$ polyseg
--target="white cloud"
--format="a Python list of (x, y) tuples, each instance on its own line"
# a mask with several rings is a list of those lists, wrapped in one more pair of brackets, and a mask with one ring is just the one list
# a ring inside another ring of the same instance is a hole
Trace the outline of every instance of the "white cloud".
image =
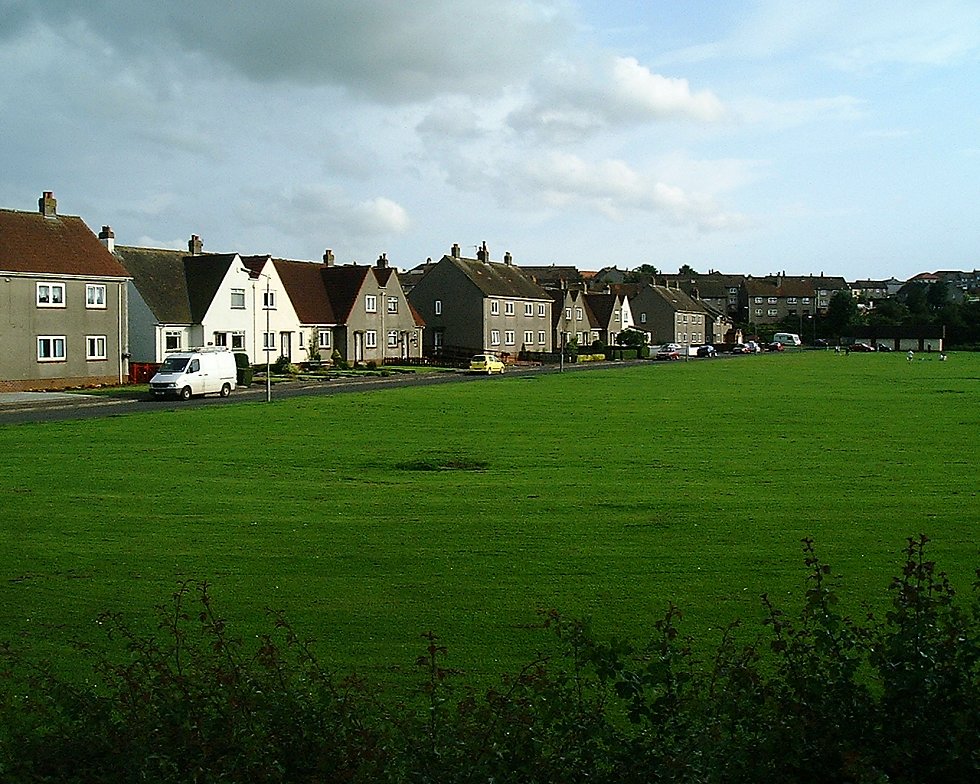
[(715, 122), (725, 114), (722, 102), (709, 90), (693, 92), (687, 79), (669, 78), (652, 72), (635, 58), (604, 55), (588, 60), (554, 62), (543, 76), (532, 83), (528, 101), (510, 115), (509, 123), (517, 132), (532, 133), (546, 141), (568, 143), (584, 140), (602, 130), (633, 126), (668, 120), (692, 120), (698, 122)]

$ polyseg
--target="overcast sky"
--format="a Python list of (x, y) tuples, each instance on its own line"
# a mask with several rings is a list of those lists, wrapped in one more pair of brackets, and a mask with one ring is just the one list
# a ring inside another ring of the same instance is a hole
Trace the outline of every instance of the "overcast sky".
[(121, 244), (178, 248), (199, 233), (206, 249), (316, 260), (330, 247), (340, 262), (372, 263), (382, 251), (402, 270), (461, 245), (466, 256), (485, 240), (496, 260), (510, 250), (517, 264), (631, 268), (647, 263), (672, 273), (681, 265), (739, 273), (837, 274), (852, 279), (980, 267), (980, 4), (975, 0), (726, 0), (280, 0), (270, 3), (199, 0), (0, 0), (0, 207), (33, 210), (42, 190), (54, 191), (61, 213), (80, 215), (95, 230), (108, 223)]

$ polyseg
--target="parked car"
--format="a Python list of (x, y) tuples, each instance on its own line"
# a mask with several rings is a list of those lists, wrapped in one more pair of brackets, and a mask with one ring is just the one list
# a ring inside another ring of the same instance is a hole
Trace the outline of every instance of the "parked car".
[(849, 349), (852, 352), (873, 352), (876, 350), (871, 346), (864, 343), (855, 343), (850, 346)]
[(698, 346), (695, 354), (699, 357), (711, 358), (716, 356), (717, 352), (714, 346), (709, 344), (705, 344), (707, 345)]
[(742, 343), (738, 343), (733, 345), (731, 349), (731, 354), (749, 354), (753, 352), (746, 344)]
[(218, 394), (222, 397), (227, 397), (236, 388), (237, 370), (234, 355), (225, 348), (208, 347), (189, 351), (172, 353), (167, 356), (157, 372), (150, 381), (150, 390), (154, 397), (175, 396), (187, 401), (193, 395)]
[(772, 352), (780, 352), (785, 350), (783, 343), (779, 342), (774, 342), (766, 345), (765, 347), (767, 351)]
[(893, 350), (892, 347), (886, 344), (877, 344), (875, 349), (879, 352), (890, 352)]
[(828, 348), (830, 345), (830, 341), (822, 338), (819, 338), (814, 341), (814, 346), (820, 348)]
[(663, 361), (680, 360), (680, 352), (678, 348), (670, 348), (671, 344), (661, 346), (653, 358), (658, 361)]
[(755, 341), (747, 341), (745, 344), (748, 349), (749, 349), (749, 353), (761, 353), (762, 349), (761, 345)]
[(469, 368), (470, 372), (486, 373), (488, 375), (495, 373), (503, 374), (505, 365), (495, 354), (487, 353), (473, 356), (470, 362)]

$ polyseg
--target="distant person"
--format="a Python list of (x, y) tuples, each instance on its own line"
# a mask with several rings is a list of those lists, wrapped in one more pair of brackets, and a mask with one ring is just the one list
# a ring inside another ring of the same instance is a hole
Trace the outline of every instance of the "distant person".
[(939, 360), (942, 361), (946, 361), (947, 357), (945, 351), (941, 351), (939, 355)]
[(907, 354), (907, 358), (909, 362), (912, 362), (914, 358), (914, 351), (910, 349)]

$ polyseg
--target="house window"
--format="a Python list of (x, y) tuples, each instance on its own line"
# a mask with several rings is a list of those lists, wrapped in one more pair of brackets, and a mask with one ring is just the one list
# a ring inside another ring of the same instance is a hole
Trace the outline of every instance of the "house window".
[(36, 303), (38, 307), (65, 307), (65, 284), (61, 283), (37, 283), (36, 288)]
[(329, 349), (331, 345), (331, 332), (328, 330), (322, 329), (318, 331), (318, 344), (320, 349)]
[(178, 331), (167, 331), (165, 334), (165, 351), (176, 351), (181, 349), (182, 333)]
[(435, 315), (442, 315), (442, 300), (434, 300), (434, 309)]
[(645, 324), (647, 321), (647, 316), (646, 312), (641, 312), (640, 317), (640, 323)]
[(86, 284), (86, 308), (106, 308), (106, 286), (103, 284)]
[(298, 336), (298, 342), (301, 349), (305, 348), (305, 334), (303, 331), (299, 331)]
[(778, 309), (773, 308), (769, 308), (771, 309), (768, 309), (768, 316), (777, 316), (778, 314)]
[(491, 315), (499, 315), (499, 301), (495, 300), (491, 300), (491, 305), (490, 309)]
[(572, 318), (572, 308), (568, 306), (565, 310), (565, 317), (568, 321)]
[(761, 316), (763, 312), (762, 308), (756, 308), (755, 311), (755, 315), (757, 316)]
[(227, 347), (227, 333), (221, 332), (215, 332), (213, 336), (213, 342), (216, 347)]
[(263, 291), (263, 308), (269, 310), (276, 308), (276, 292), (269, 290)]
[(515, 315), (515, 308), (513, 302), (505, 302), (505, 315), (509, 315), (511, 316)]
[(233, 309), (246, 309), (245, 293), (245, 289), (233, 288), (230, 293), (231, 301), (229, 306)]
[(66, 340), (65, 336), (39, 336), (37, 339), (37, 355), (38, 361), (47, 362), (64, 361), (66, 357)]
[(575, 316), (577, 320), (581, 320), (583, 317), (583, 310), (581, 307), (577, 307), (579, 308), (576, 308), (576, 314)]
[(775, 297), (768, 297), (768, 300), (767, 300), (769, 304), (776, 304), (777, 302), (777, 298)]
[(538, 308), (538, 317), (546, 317), (546, 305), (543, 303), (539, 303)]
[(490, 344), (493, 346), (500, 346), (500, 331), (495, 329), (496, 330), (491, 330)]
[(513, 346), (515, 343), (515, 332), (511, 330), (507, 330), (509, 331), (505, 331), (505, 345), (509, 346)]
[(377, 313), (377, 297), (374, 295), (365, 295), (365, 311), (368, 313)]
[(533, 331), (524, 331), (524, 345), (532, 344), (534, 339)]
[(389, 296), (387, 300), (387, 312), (391, 314), (398, 314), (398, 298), (393, 296)]
[(231, 335), (231, 348), (234, 350), (244, 350), (245, 344), (245, 336), (244, 332), (233, 332)]
[(546, 332), (544, 331), (539, 331), (538, 334), (538, 343), (542, 345), (546, 343)]
[(377, 332), (373, 330), (369, 330), (365, 332), (365, 348), (373, 349), (377, 347)]
[(275, 332), (263, 332), (263, 350), (268, 352), (276, 349), (276, 336)]
[(398, 346), (399, 342), (399, 335), (397, 330), (393, 330), (388, 332), (387, 339), (387, 346), (393, 348)]
[(808, 297), (804, 297), (802, 300), (803, 304), (810, 304), (810, 298)]
[(797, 298), (795, 297), (789, 297), (787, 300), (787, 304), (790, 305), (796, 305), (797, 303)]
[(534, 303), (529, 302), (525, 303), (524, 314), (528, 317), (533, 317), (534, 313)]
[(754, 300), (756, 304), (760, 304), (763, 302), (763, 298), (761, 297), (755, 297)]
[(107, 357), (107, 345), (106, 336), (86, 336), (86, 360), (105, 360)]

